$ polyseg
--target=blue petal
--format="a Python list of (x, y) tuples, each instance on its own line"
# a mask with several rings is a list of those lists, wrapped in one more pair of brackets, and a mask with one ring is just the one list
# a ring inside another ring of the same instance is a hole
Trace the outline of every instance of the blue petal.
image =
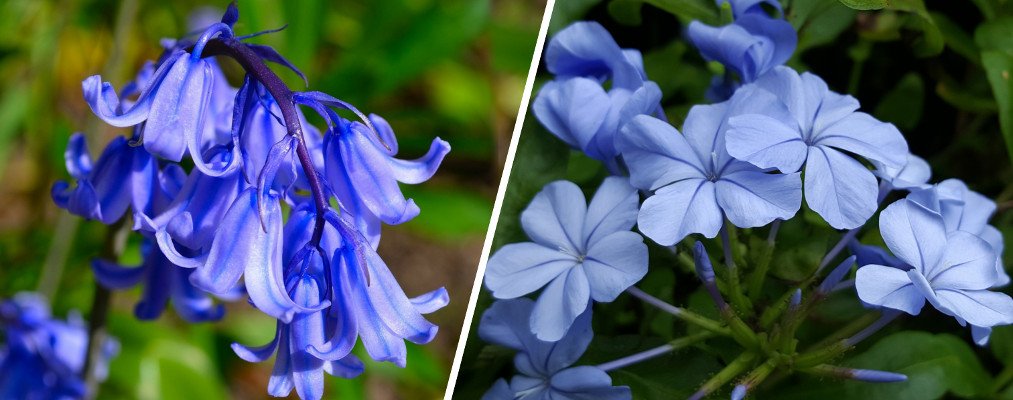
[(612, 386), (611, 378), (604, 372), (596, 367), (590, 366), (580, 366), (561, 371), (552, 376), (550, 383), (554, 391), (558, 391), (561, 395), (565, 395), (573, 398), (611, 400), (626, 400), (632, 398), (632, 393), (629, 387), (624, 386), (618, 387)]
[(768, 64), (770, 55), (766, 55), (767, 60), (752, 58), (750, 52), (758, 47), (762, 49), (774, 47), (774, 43), (766, 38), (753, 35), (743, 27), (736, 24), (732, 24), (719, 27), (713, 27), (697, 21), (692, 21), (687, 28), (687, 34), (689, 39), (706, 60), (719, 62), (735, 72), (745, 83), (752, 82), (762, 73), (760, 69)]
[(785, 173), (798, 172), (806, 158), (809, 146), (804, 142), (800, 132), (780, 120), (770, 116), (757, 114), (747, 114), (729, 118), (730, 128), (727, 133), (726, 144), (728, 153), (737, 159), (746, 161), (761, 168), (776, 168)]
[(445, 288), (441, 287), (441, 288), (425, 294), (409, 299), (411, 302), (421, 314), (428, 314), (436, 311), (448, 305), (450, 300), (448, 293)]
[[(549, 376), (577, 362), (586, 350), (593, 337), (591, 326), (592, 313), (590, 308), (578, 316), (564, 336), (557, 341), (544, 341), (527, 334), (524, 351), (530, 355), (530, 360), (534, 362), (534, 371), (527, 372), (539, 372), (530, 376)], [(519, 364), (517, 369), (523, 371)], [(537, 302), (535, 308), (537, 311)]]
[(82, 89), (84, 93), (84, 98), (94, 114), (107, 123), (116, 127), (127, 127), (139, 124), (148, 118), (153, 100), (162, 83), (177, 60), (185, 58), (186, 53), (178, 49), (164, 59), (149, 81), (148, 85), (141, 93), (137, 101), (127, 110), (120, 110), (121, 105), (111, 84), (102, 82), (101, 77), (97, 75), (90, 76), (82, 82)]
[(540, 90), (533, 103), (532, 108), (537, 119), (554, 135), (575, 149), (585, 149), (600, 130), (611, 107), (608, 95), (598, 81), (580, 77), (547, 82)]
[[(324, 340), (324, 323), (323, 312), (297, 313), (292, 320), (290, 327), (291, 341), (289, 350), (292, 354), (293, 379), (296, 390), (301, 399), (320, 399), (323, 394), (323, 362), (306, 351), (311, 347), (323, 344)], [(320, 303), (320, 290), (315, 279), (305, 274), (296, 284), (294, 291), (294, 300), (298, 305), (308, 308)]]
[(913, 154), (908, 154), (906, 164), (900, 168), (895, 168), (885, 164), (872, 161), (876, 167), (875, 174), (882, 179), (890, 183), (893, 188), (910, 190), (913, 189), (923, 189), (928, 187), (927, 183), (931, 177), (931, 169), (928, 163), (923, 159)]
[(522, 296), (535, 291), (571, 268), (575, 267), (578, 263), (573, 255), (566, 254), (555, 248), (549, 248), (535, 243), (526, 242), (509, 244), (502, 247), (488, 260), (485, 278), (485, 285), (492, 293), (495, 298), (506, 299)]
[(377, 314), (372, 305), (371, 300), (366, 290), (366, 284), (360, 271), (350, 260), (354, 260), (356, 256), (350, 253), (351, 249), (343, 250), (343, 262), (349, 265), (343, 265), (341, 279), (349, 283), (350, 287), (347, 292), (358, 328), (358, 334), (368, 354), (376, 361), (389, 361), (401, 367), (405, 367), (407, 360), (407, 351), (403, 339), (393, 334), (383, 321), (383, 317)]
[(857, 240), (852, 240), (848, 245), (849, 250), (857, 257), (856, 262), (859, 266), (874, 264), (889, 266), (901, 269), (909, 269), (910, 267), (904, 262), (890, 254), (884, 249), (878, 246), (860, 244)]
[(878, 207), (878, 184), (871, 172), (859, 162), (836, 150), (821, 146), (811, 147), (805, 168), (804, 187), (806, 201), (810, 208), (821, 216), (835, 229), (852, 229), (861, 226), (874, 214)]
[(131, 203), (132, 197), (131, 186), (128, 182), (133, 170), (133, 153), (129, 148), (126, 138), (117, 135), (106, 147), (94, 165), (91, 176), (88, 181), (89, 185), (83, 185), (84, 180), (79, 182), (79, 189), (83, 186), (92, 186), (88, 188), (81, 188), (85, 191), (81, 204), (92, 211), (89, 190), (93, 191), (98, 209), (98, 214), (91, 216), (108, 225), (118, 221), (124, 214)]
[(617, 139), (617, 147), (630, 171), (631, 185), (646, 190), (655, 190), (665, 185), (691, 178), (702, 178), (706, 176), (703, 162), (690, 146), (684, 137), (671, 125), (652, 117), (642, 115), (634, 118), (623, 127)]
[(855, 112), (841, 119), (823, 129), (814, 135), (814, 145), (819, 145), (833, 147), (851, 152), (889, 167), (900, 168), (907, 163), (908, 146), (903, 136), (892, 124), (881, 122), (869, 115), (861, 112)]
[(175, 61), (155, 94), (144, 129), (143, 140), (145, 148), (153, 154), (171, 161), (180, 161), (186, 152), (187, 141), (204, 127), (204, 114), (210, 99), (209, 93), (211, 85), (210, 69), (205, 61), (193, 62), (190, 57), (181, 57)]
[(535, 302), (527, 298), (519, 298), (511, 300), (502, 300), (494, 302), (482, 315), (479, 323), (478, 334), (484, 341), (517, 350), (524, 350), (527, 342), (532, 337), (529, 320)]
[(547, 45), (544, 61), (549, 71), (560, 76), (581, 76), (602, 78), (611, 77), (613, 81), (613, 86), (634, 90), (642, 85), (643, 78), (636, 65), (629, 60), (608, 32), (596, 22), (575, 22), (557, 33)]
[(423, 156), (416, 160), (404, 160), (393, 158), (388, 158), (392, 174), (395, 179), (400, 182), (410, 184), (416, 184), (424, 182), (433, 176), (446, 155), (450, 151), (450, 147), (449, 143), (437, 137), (433, 140), (429, 151)]
[(585, 272), (578, 268), (571, 268), (566, 273), (562, 274), (549, 283), (539, 296), (531, 315), (531, 329), (539, 339), (547, 341), (557, 341), (564, 336), (575, 319), (589, 307), (590, 295), (590, 286)]
[(666, 246), (674, 244), (692, 233), (699, 233), (711, 239), (716, 236), (723, 222), (723, 215), (716, 199), (715, 186), (712, 182), (701, 179), (686, 179), (661, 188), (643, 202), (638, 217), (638, 228), (646, 236), (658, 243)]
[(937, 264), (926, 269), (926, 278), (931, 282), (933, 289), (974, 290), (982, 290), (995, 286), (998, 278), (995, 267), (996, 257), (990, 245), (979, 237), (963, 231), (957, 231), (948, 234), (945, 246), (942, 250), (942, 255)]
[(992, 331), (992, 327), (981, 327), (972, 325), (971, 328), (972, 332), (972, 336), (976, 344), (980, 346), (984, 346), (988, 344)]
[[(224, 317), (225, 309), (222, 304), (218, 304), (205, 292), (198, 289), (191, 284), (189, 278), (193, 270), (179, 268), (165, 260), (162, 268), (172, 269), (171, 288), (172, 304), (177, 313), (183, 320), (193, 323), (217, 321)], [(231, 293), (220, 297), (227, 300), (235, 297)]]
[[(197, 171), (193, 171), (172, 203), (160, 214), (153, 220), (154, 226), (165, 228), (173, 239), (189, 249), (204, 249), (208, 248), (222, 219), (241, 191), (243, 184), (241, 174), (233, 174), (222, 178), (210, 177)], [(190, 225), (172, 226), (171, 222), (184, 212), (189, 213), (191, 220)], [(163, 252), (168, 251), (163, 247)]]
[(880, 214), (879, 223), (882, 236), (887, 246), (898, 258), (917, 269), (924, 272), (935, 266), (940, 259), (947, 242), (946, 233), (940, 216), (908, 200), (902, 199), (890, 205)]
[(294, 387), (291, 355), (288, 350), (290, 339), (289, 327), (279, 325), (279, 329), (277, 335), (277, 340), (282, 350), (278, 352), (268, 385), (268, 392), (271, 396), (278, 397), (285, 397), (289, 395)]
[(370, 212), (389, 224), (400, 224), (418, 216), (419, 210), (414, 201), (406, 199), (402, 193), (387, 161), (388, 156), (376, 148), (366, 134), (354, 129), (347, 129), (335, 138), (331, 134), (327, 139), (329, 156), (327, 160), (337, 165), (329, 170), (328, 176), (334, 190), (340, 191), (344, 190), (355, 192), (350, 197), (359, 197)]
[(334, 255), (330, 264), (333, 275), (339, 277), (339, 282), (334, 282), (332, 289), (332, 303), (330, 324), (333, 324), (331, 335), (327, 342), (312, 346), (307, 351), (319, 359), (327, 361), (337, 361), (347, 357), (355, 344), (359, 329), (357, 303), (357, 288), (352, 287), (350, 267), (346, 259), (345, 251), (338, 249)]
[(990, 327), (991, 326), (1013, 324), (1013, 298), (1003, 293), (986, 290), (952, 290), (944, 289), (935, 291), (940, 303), (955, 316), (974, 326)]
[(144, 266), (138, 267), (124, 267), (114, 262), (96, 258), (92, 260), (91, 265), (96, 280), (105, 287), (109, 289), (125, 289), (133, 286), (137, 284), (143, 279), (146, 274), (147, 270)]
[(802, 185), (800, 173), (780, 174), (769, 174), (755, 171), (744, 171), (723, 175), (716, 183), (717, 201), (727, 218), (737, 227), (746, 228), (763, 226), (776, 219), (787, 220), (793, 217), (800, 208), (802, 199)]
[(159, 253), (157, 249), (152, 249), (146, 259), (148, 271), (145, 277), (145, 283), (141, 301), (135, 306), (134, 313), (139, 320), (153, 320), (159, 318), (165, 310), (171, 296), (171, 290), (174, 283), (172, 273), (180, 268), (170, 264), (157, 265), (154, 258), (156, 253)]
[(583, 226), (584, 249), (589, 248), (601, 239), (617, 231), (627, 231), (636, 223), (639, 201), (638, 191), (629, 184), (628, 179), (621, 177), (610, 177), (605, 179), (597, 190), (588, 207)]
[(627, 231), (620, 231), (603, 238), (589, 249), (587, 256), (581, 267), (585, 272), (590, 288), (590, 297), (599, 302), (611, 302), (621, 293), (640, 280), (646, 275), (648, 267), (648, 252), (642, 236), (636, 233)]
[(398, 144), (397, 139), (390, 124), (386, 120), (380, 116), (375, 114), (370, 114), (368, 117), (374, 128), (381, 142), (385, 143), (389, 148), (389, 153), (392, 157), (398, 153)]
[(618, 128), (621, 128), (627, 122), (631, 120), (638, 115), (648, 115), (655, 116), (660, 119), (664, 120), (663, 110), (660, 104), (662, 98), (662, 94), (659, 86), (655, 82), (647, 81), (644, 85), (632, 93), (620, 110), (619, 123)]
[(379, 255), (371, 249), (366, 249), (367, 265), (371, 281), (365, 289), (374, 312), (378, 315), (392, 332), (416, 344), (424, 344), (432, 341), (436, 334), (438, 328), (426, 320), (410, 301)]
[(902, 311), (912, 315), (918, 315), (925, 302), (925, 297), (917, 290), (906, 272), (896, 268), (878, 265), (865, 265), (857, 270), (855, 286), (859, 297), (865, 303)]
[(340, 360), (325, 362), (324, 365), (324, 371), (330, 375), (347, 379), (352, 379), (363, 373), (365, 367), (361, 360), (354, 355), (348, 355), (348, 356)]
[(71, 177), (79, 180), (86, 179), (90, 174), (92, 170), (92, 163), (87, 144), (87, 139), (83, 134), (78, 132), (71, 135), (66, 149), (64, 155), (66, 168)]
[(753, 35), (765, 38), (770, 41), (764, 41), (761, 47), (754, 47), (751, 51), (751, 56), (757, 60), (763, 60), (762, 64), (757, 66), (757, 77), (762, 75), (774, 67), (783, 64), (789, 60), (796, 50), (798, 39), (797, 33), (790, 23), (781, 19), (772, 19), (762, 15), (746, 15), (736, 19), (735, 24), (744, 28)]
[(521, 214), (521, 223), (525, 232), (534, 242), (553, 249), (562, 249), (572, 254), (577, 254), (583, 252), (583, 237), (582, 232), (587, 209), (587, 203), (582, 191), (574, 183), (567, 181), (555, 181), (544, 186), (529, 204)]

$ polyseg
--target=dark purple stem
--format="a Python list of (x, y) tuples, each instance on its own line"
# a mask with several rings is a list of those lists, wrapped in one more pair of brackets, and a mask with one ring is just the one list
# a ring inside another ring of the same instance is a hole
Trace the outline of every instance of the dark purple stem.
[(298, 140), (296, 152), (309, 184), (316, 209), (315, 223), (310, 245), (318, 246), (322, 236), (324, 226), (326, 222), (324, 215), (327, 209), (327, 199), (321, 182), (313, 165), (311, 156), (305, 142), (301, 125), (293, 97), (293, 93), (285, 83), (268, 67), (261, 57), (245, 44), (234, 38), (223, 38), (219, 37), (209, 41), (202, 54), (205, 57), (220, 55), (229, 56), (238, 62), (246, 72), (263, 85), (279, 105), (288, 134), (294, 137)]

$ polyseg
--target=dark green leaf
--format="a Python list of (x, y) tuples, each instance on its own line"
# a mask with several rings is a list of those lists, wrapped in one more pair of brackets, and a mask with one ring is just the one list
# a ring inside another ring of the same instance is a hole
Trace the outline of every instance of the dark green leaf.
[(889, 1), (885, 0), (838, 0), (843, 4), (848, 7), (857, 10), (877, 10), (885, 8), (889, 5)]
[(685, 20), (698, 20), (707, 24), (713, 25), (719, 23), (719, 13), (713, 1), (709, 0), (644, 0), (644, 3), (652, 5), (675, 15)]
[(1011, 160), (1013, 160), (1013, 97), (1013, 80), (1011, 76), (1013, 72), (1013, 51), (988, 50), (982, 52), (982, 64), (992, 88), (998, 107), (999, 119), (1003, 134)]
[(921, 57), (928, 57), (937, 55), (941, 53), (944, 47), (944, 42), (942, 34), (926, 8), (923, 0), (892, 0), (889, 9), (911, 13), (911, 17), (906, 21), (905, 26), (907, 29), (920, 33), (911, 44), (915, 55)]
[(793, 0), (790, 8), (787, 12), (787, 18), (799, 33), (799, 42), (796, 52), (800, 53), (806, 49), (830, 43), (836, 39), (845, 29), (853, 23), (856, 14), (855, 10), (842, 6), (832, 1), (820, 0)]
[(915, 128), (920, 120), (923, 108), (925, 87), (921, 76), (916, 73), (912, 72), (904, 76), (891, 91), (885, 95), (877, 106), (874, 113), (877, 117), (885, 121), (893, 123), (902, 130), (909, 130)]

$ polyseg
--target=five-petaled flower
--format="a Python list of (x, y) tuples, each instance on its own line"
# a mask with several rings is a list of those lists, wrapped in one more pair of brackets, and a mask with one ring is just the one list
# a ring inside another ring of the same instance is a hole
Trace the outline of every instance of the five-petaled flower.
[(535, 197), (521, 215), (522, 226), (532, 241), (505, 245), (490, 258), (484, 283), (498, 299), (509, 299), (529, 294), (546, 285), (530, 316), (530, 329), (540, 339), (554, 341), (564, 336), (574, 320), (588, 308), (589, 301), (611, 302), (623, 291), (641, 279), (647, 273), (647, 248), (639, 234), (629, 231), (636, 219), (638, 194), (625, 178), (607, 177), (588, 205), (579, 187), (569, 181), (559, 181), (548, 184)]

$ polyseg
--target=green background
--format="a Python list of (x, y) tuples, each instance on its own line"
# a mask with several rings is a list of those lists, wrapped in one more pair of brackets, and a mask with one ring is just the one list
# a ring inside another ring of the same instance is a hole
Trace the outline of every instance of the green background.
[[(508, 143), (544, 8), (544, 1), (448, 1), (426, 0), (322, 1), (241, 0), (238, 35), (289, 25), (284, 31), (259, 37), (252, 42), (272, 45), (308, 76), (311, 90), (323, 91), (387, 118), (399, 137), (402, 159), (423, 155), (433, 137), (440, 136), (454, 147), (436, 176), (426, 184), (403, 188), (423, 209), (419, 218), (402, 226), (386, 227), (380, 252), (411, 296), (446, 285), (452, 304), (429, 317), (442, 327), (434, 344), (409, 347), (408, 369), (370, 362), (364, 375), (354, 380), (327, 379), (329, 397), (383, 399), (434, 399), (443, 395)], [(207, 5), (220, 15), (226, 1), (55, 1), (11, 0), (0, 4), (0, 299), (20, 291), (40, 289), (53, 298), (55, 314), (62, 316), (74, 308), (87, 316), (94, 283), (87, 261), (98, 253), (106, 227), (81, 220), (55, 208), (48, 196), (53, 181), (68, 178), (61, 159), (67, 139), (75, 130), (87, 133), (94, 157), (113, 136), (127, 134), (129, 130), (110, 128), (92, 115), (82, 98), (80, 81), (96, 73), (120, 88), (145, 61), (159, 56), (159, 38), (186, 35), (188, 15)], [(242, 302), (229, 305), (226, 317), (219, 323), (188, 325), (168, 310), (157, 322), (139, 322), (131, 314), (138, 297), (137, 289), (114, 294), (110, 330), (123, 346), (101, 391), (101, 398), (265, 398), (271, 363), (249, 364), (232, 355), (230, 342), (258, 345), (267, 342), (274, 333), (274, 322)], [(275, 69), (295, 90), (304, 87), (298, 77), (280, 67)], [(222, 65), (235, 87), (242, 81), (236, 64)], [(140, 261), (134, 239), (122, 261), (129, 264)]]

